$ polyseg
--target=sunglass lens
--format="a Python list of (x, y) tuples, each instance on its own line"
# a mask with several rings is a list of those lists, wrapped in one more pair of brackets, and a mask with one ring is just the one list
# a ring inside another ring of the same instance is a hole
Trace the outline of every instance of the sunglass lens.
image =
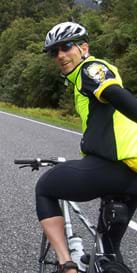
[(69, 51), (72, 47), (73, 46), (73, 42), (69, 42), (67, 43), (66, 43), (61, 46), (61, 50), (65, 52)]

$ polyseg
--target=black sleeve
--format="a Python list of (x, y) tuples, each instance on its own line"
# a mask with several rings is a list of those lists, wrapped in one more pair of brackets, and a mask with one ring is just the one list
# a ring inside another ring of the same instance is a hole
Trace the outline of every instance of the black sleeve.
[(102, 95), (102, 99), (103, 98), (112, 104), (114, 107), (116, 109), (126, 116), (130, 119), (136, 122), (137, 122), (137, 100), (128, 90), (124, 89), (117, 85), (113, 85), (108, 87), (102, 92), (101, 97)]

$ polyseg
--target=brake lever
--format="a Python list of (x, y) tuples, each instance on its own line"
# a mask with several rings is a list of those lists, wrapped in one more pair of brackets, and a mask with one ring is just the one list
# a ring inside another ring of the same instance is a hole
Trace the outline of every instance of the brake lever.
[(36, 166), (33, 165), (33, 166), (30, 164), (26, 165), (19, 166), (20, 170), (21, 168), (30, 167), (32, 168), (32, 171), (37, 170), (38, 172), (39, 168), (36, 164)]
[(22, 168), (29, 167), (32, 165), (23, 165), (18, 167), (21, 169)]

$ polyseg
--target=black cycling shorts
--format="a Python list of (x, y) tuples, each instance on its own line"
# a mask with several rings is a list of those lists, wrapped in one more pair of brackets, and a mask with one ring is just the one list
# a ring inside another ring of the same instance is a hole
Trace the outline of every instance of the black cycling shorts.
[(37, 213), (39, 220), (51, 217), (62, 215), (58, 202), (58, 199), (62, 199), (80, 202), (87, 201), (106, 195), (111, 194), (119, 194), (130, 193), (137, 196), (137, 174), (129, 169), (123, 162), (117, 161), (118, 162), (111, 161), (95, 156), (87, 156), (83, 158), (78, 160), (72, 160), (60, 163), (54, 167), (43, 174), (38, 181), (36, 187), (36, 207)]

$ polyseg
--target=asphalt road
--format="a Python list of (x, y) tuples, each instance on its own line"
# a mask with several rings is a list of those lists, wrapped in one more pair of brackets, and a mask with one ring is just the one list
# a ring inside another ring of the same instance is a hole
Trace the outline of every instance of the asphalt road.
[[(37, 158), (35, 157), (47, 158), (55, 156), (65, 156), (66, 159), (79, 158), (79, 143), (81, 136), (77, 133), (50, 126), (12, 115), (0, 112), (0, 273), (37, 273), (41, 234), (41, 229), (38, 222), (35, 211), (35, 186), (38, 178), (44, 170), (40, 170), (39, 172), (33, 172), (29, 169), (25, 169), (19, 170), (17, 166), (14, 163), (14, 159), (25, 158)], [(122, 245), (122, 252), (127, 263), (136, 273), (137, 263), (137, 231), (129, 227), (124, 237)], [(96, 223), (97, 215), (97, 211), (99, 200), (95, 200), (81, 205), (81, 206), (90, 218), (91, 222)], [(76, 228), (79, 228), (79, 222), (74, 219)], [(134, 216), (133, 220), (137, 223), (137, 212)], [(85, 234), (86, 241), (89, 242), (88, 235)], [(82, 234), (87, 231), (83, 228), (82, 230)]]

